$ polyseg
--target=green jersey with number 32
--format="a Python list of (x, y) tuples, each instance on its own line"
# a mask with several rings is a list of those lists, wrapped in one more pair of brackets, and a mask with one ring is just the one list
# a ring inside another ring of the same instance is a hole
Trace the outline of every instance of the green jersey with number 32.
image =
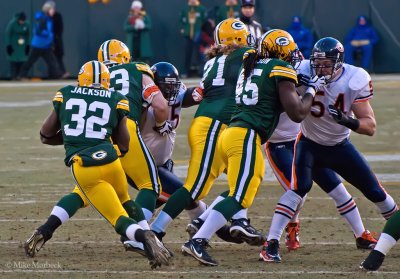
[(204, 97), (196, 112), (195, 117), (204, 116), (216, 119), (226, 124), (228, 124), (235, 109), (235, 89), (238, 76), (244, 53), (251, 48), (243, 47), (235, 50), (228, 55), (220, 55), (211, 59), (205, 64), (203, 77), (201, 82), (201, 86), (203, 89)]
[[(77, 154), (86, 149), (100, 146), (99, 151), (105, 147), (109, 150), (116, 153), (110, 140), (112, 132), (122, 118), (128, 114), (129, 110), (129, 102), (122, 94), (103, 89), (75, 86), (66, 86), (58, 91), (53, 100), (53, 105), (61, 125), (66, 155), (65, 161), (66, 165), (70, 165), (70, 159), (73, 155)], [(95, 154), (96, 148), (90, 150)]]
[(135, 121), (140, 122), (140, 118), (142, 111), (143, 101), (142, 88), (143, 90), (142, 82), (143, 74), (146, 74), (153, 78), (150, 68), (147, 64), (138, 62), (129, 63), (118, 65), (109, 68), (110, 74), (110, 90), (114, 90), (119, 92), (125, 96), (129, 101), (130, 111), (128, 117)]
[(251, 128), (256, 131), (261, 138), (262, 143), (266, 142), (273, 132), (279, 120), (279, 116), (283, 110), (280, 101), (278, 86), (279, 81), (284, 80), (290, 80), (297, 84), (297, 74), (293, 67), (288, 63), (282, 60), (276, 59), (263, 59), (258, 61), (251, 75), (246, 80), (244, 77), (244, 71), (242, 68), (237, 82), (236, 93), (236, 99), (237, 109), (232, 117), (230, 126)]

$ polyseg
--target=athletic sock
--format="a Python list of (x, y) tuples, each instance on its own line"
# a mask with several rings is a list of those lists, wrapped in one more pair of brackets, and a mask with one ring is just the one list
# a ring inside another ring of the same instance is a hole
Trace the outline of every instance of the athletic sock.
[(129, 200), (122, 204), (125, 210), (128, 214), (128, 216), (134, 220), (139, 223), (141, 221), (145, 220), (145, 217), (143, 212), (141, 206), (136, 203), (136, 202), (132, 200)]
[(193, 237), (194, 238), (204, 238), (208, 240), (215, 234), (215, 232), (225, 225), (227, 223), (227, 219), (225, 218), (223, 214), (216, 210), (211, 210), (211, 211), (204, 223), (199, 230)]
[(243, 219), (248, 219), (247, 217), (248, 209), (246, 208), (247, 209), (243, 209), (238, 212), (232, 216), (233, 221), (234, 220)]
[(198, 218), (199, 218), (204, 221), (206, 220), (211, 211), (215, 206), (217, 204), (221, 201), (225, 199), (226, 198), (221, 195), (220, 195), (215, 198), (215, 199), (208, 207)]
[(173, 220), (170, 215), (163, 211), (161, 211), (153, 222), (150, 226), (151, 230), (152, 230), (159, 233), (161, 232), (165, 232), (168, 226)]
[(275, 239), (279, 241), (282, 235), (284, 229), (288, 223), (293, 217), (296, 211), (296, 209), (300, 203), (302, 199), (298, 194), (291, 190), (284, 193), (281, 197), (276, 207), (275, 212), (273, 216), (267, 240)]
[(204, 202), (200, 200), (198, 203), (197, 207), (193, 208), (194, 209), (186, 210), (186, 211), (191, 221), (197, 218), (203, 213), (206, 211), (207, 207), (207, 206)]
[(84, 206), (84, 202), (80, 196), (78, 194), (74, 193), (70, 193), (61, 198), (57, 204), (56, 203), (56, 208), (57, 206), (64, 209), (68, 214), (69, 218), (71, 218), (80, 208)]
[(388, 194), (386, 194), (386, 198), (384, 201), (375, 203), (376, 205), (379, 209), (383, 217), (387, 220), (398, 210), (397, 204), (394, 201), (392, 197)]
[(343, 184), (342, 182), (330, 192), (327, 194), (334, 200), (337, 209), (340, 215), (344, 217), (351, 228), (356, 238), (361, 237), (365, 229), (357, 206), (355, 202)]
[(294, 215), (290, 221), (292, 223), (294, 223), (298, 221), (298, 217), (300, 213), (300, 211), (304, 205), (305, 201), (306, 201), (307, 195), (305, 195), (302, 199), (298, 206)]
[(383, 233), (385, 233), (391, 236), (397, 241), (400, 239), (400, 211), (395, 212), (393, 215), (386, 223), (383, 230)]
[(378, 242), (375, 247), (374, 250), (376, 250), (384, 254), (385, 255), (389, 252), (391, 248), (395, 245), (397, 241), (390, 235), (385, 233), (381, 233)]
[(155, 207), (158, 196), (156, 192), (152, 190), (148, 189), (141, 189), (138, 193), (137, 198), (136, 196), (135, 202), (142, 208), (144, 216), (146, 220), (150, 220), (155, 209)]
[(141, 220), (143, 221), (139, 221), (138, 224), (139, 226), (145, 230), (150, 230), (149, 224), (148, 224), (147, 220)]

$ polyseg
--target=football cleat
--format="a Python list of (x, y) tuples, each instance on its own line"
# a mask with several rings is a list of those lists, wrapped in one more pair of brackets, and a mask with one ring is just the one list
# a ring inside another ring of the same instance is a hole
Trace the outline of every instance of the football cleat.
[(281, 257), (279, 253), (279, 241), (275, 239), (271, 239), (270, 241), (266, 241), (263, 246), (261, 253), (259, 255), (259, 259), (260, 261), (269, 262), (280, 263), (281, 261)]
[(385, 255), (379, 251), (375, 250), (372, 250), (366, 259), (360, 264), (360, 268), (367, 271), (375, 271), (379, 269), (383, 262), (385, 258)]
[(356, 245), (358, 249), (374, 249), (376, 245), (378, 240), (367, 230), (365, 231), (364, 231), (361, 237), (356, 238)]
[(192, 221), (192, 222), (188, 224), (186, 228), (186, 232), (188, 233), (189, 237), (189, 239), (192, 239), (193, 237), (198, 231), (204, 223), (203, 219), (197, 218), (193, 220)]
[(203, 238), (195, 238), (190, 240), (183, 245), (181, 249), (183, 254), (186, 255), (190, 255), (200, 262), (201, 263), (205, 265), (212, 266), (217, 266), (218, 262), (211, 257), (207, 252), (207, 248), (210, 247), (207, 240)]
[(51, 233), (49, 236), (45, 237), (45, 235), (39, 230), (35, 230), (33, 234), (31, 236), (24, 244), (24, 248), (26, 255), (30, 257), (34, 257), (35, 255), (52, 236)]
[(244, 241), (248, 244), (254, 246), (261, 246), (263, 245), (265, 241), (265, 237), (262, 232), (257, 230), (252, 226), (250, 224), (250, 219), (240, 218), (242, 219), (236, 219), (232, 220), (232, 223), (230, 229), (230, 234), (235, 238), (236, 238), (240, 239)]
[(286, 229), (286, 233), (285, 244), (288, 250), (289, 251), (296, 250), (300, 247), (299, 234), (299, 221), (295, 221), (297, 222), (291, 222), (287, 225)]
[[(233, 243), (240, 244), (244, 242), (243, 240), (237, 237), (233, 237), (230, 232), (230, 227), (227, 225), (225, 225), (219, 229), (216, 233), (217, 236), (222, 240)], [(192, 239), (193, 237), (197, 232), (200, 228), (204, 222), (202, 219), (198, 218), (193, 220), (190, 224), (188, 224), (186, 228), (186, 233), (187, 231), (189, 235), (189, 239)]]
[(137, 253), (145, 257), (146, 257), (146, 252), (144, 251), (144, 247), (143, 243), (131, 240), (126, 237), (122, 236), (121, 235), (120, 240), (123, 244), (126, 251), (136, 252)]
[(149, 260), (149, 263), (152, 269), (159, 267), (157, 266), (165, 265), (169, 265), (169, 261), (173, 256), (170, 252), (157, 237), (153, 232), (149, 230), (145, 230), (144, 233), (144, 242), (143, 240), (144, 249), (146, 256)]

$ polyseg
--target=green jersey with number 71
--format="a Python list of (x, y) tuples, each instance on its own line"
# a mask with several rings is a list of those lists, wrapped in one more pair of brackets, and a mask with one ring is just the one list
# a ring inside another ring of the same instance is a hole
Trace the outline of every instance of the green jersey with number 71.
[[(96, 154), (96, 151), (104, 151), (100, 154), (106, 154), (114, 158), (118, 157), (110, 139), (113, 129), (115, 129), (122, 118), (128, 114), (129, 110), (129, 102), (122, 94), (104, 89), (89, 87), (73, 86), (69, 85), (59, 90), (53, 100), (54, 109), (60, 122), (63, 133), (64, 144), (66, 155), (65, 162), (67, 166), (70, 164), (70, 159), (73, 155), (78, 154), (86, 149), (91, 148), (91, 154)], [(100, 159), (104, 159), (94, 157), (93, 160)]]
[(250, 128), (256, 131), (261, 138), (262, 143), (266, 142), (273, 132), (278, 124), (279, 116), (283, 111), (279, 96), (278, 87), (279, 80), (290, 80), (297, 84), (297, 74), (293, 67), (288, 63), (279, 59), (262, 59), (258, 61), (251, 74), (247, 79), (244, 79), (244, 70), (241, 69), (236, 88), (236, 102), (237, 108), (231, 119), (230, 126)]
[(197, 110), (195, 117), (204, 116), (218, 120), (225, 124), (228, 124), (235, 109), (235, 91), (236, 83), (239, 73), (240, 67), (242, 63), (243, 55), (250, 47), (242, 47), (235, 50), (228, 55), (219, 55), (211, 59), (205, 64), (203, 77), (200, 85), (203, 90), (204, 97)]

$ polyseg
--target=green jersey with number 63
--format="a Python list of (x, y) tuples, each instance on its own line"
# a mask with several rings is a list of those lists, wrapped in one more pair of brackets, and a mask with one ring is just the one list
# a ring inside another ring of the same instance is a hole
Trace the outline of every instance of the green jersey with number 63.
[(258, 61), (251, 75), (246, 80), (244, 77), (244, 71), (242, 68), (239, 76), (236, 89), (236, 99), (237, 109), (233, 115), (231, 121), (230, 126), (251, 128), (256, 131), (261, 138), (262, 143), (265, 143), (274, 131), (279, 120), (279, 116), (283, 110), (280, 101), (278, 89), (278, 83), (282, 80), (290, 80), (297, 84), (297, 74), (293, 67), (288, 63), (282, 60), (276, 59), (263, 59)]
[(152, 72), (147, 64), (138, 62), (134, 62), (132, 63), (122, 64), (114, 66), (109, 68), (110, 74), (110, 90), (119, 92), (123, 95), (129, 100), (130, 110), (128, 117), (133, 120), (139, 122), (142, 111), (143, 101), (142, 88), (143, 90), (142, 82), (143, 74), (146, 74), (153, 78)]
[(220, 55), (211, 59), (205, 64), (203, 77), (201, 82), (201, 86), (203, 89), (204, 97), (196, 112), (195, 117), (204, 116), (219, 120), (223, 123), (228, 124), (235, 109), (235, 89), (238, 76), (244, 53), (251, 48), (243, 47), (235, 50), (228, 55)]
[[(69, 167), (71, 157), (76, 154), (85, 153), (84, 150), (90, 148), (93, 155), (93, 162), (97, 161), (101, 161), (106, 155), (113, 160), (117, 159), (116, 152), (110, 140), (112, 132), (122, 118), (128, 114), (129, 110), (129, 102), (122, 94), (103, 89), (75, 86), (66, 86), (59, 90), (53, 100), (53, 106), (60, 122), (61, 126), (66, 154), (65, 163)], [(95, 151), (103, 151), (107, 149), (107, 152), (99, 153)]]

